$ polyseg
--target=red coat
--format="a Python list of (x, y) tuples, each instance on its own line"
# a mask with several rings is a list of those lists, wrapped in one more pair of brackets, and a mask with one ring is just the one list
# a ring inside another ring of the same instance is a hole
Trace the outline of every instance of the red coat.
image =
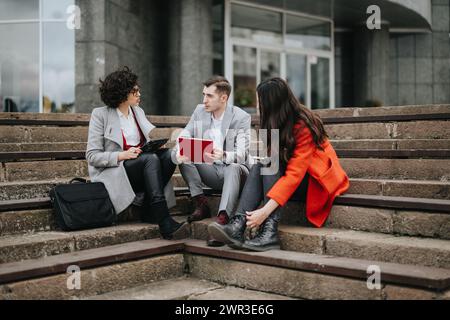
[(285, 175), (278, 180), (268, 193), (267, 196), (276, 201), (279, 205), (284, 206), (296, 190), (305, 176), (307, 171), (310, 175), (307, 193), (306, 206), (306, 217), (314, 226), (321, 227), (326, 220), (330, 212), (335, 197), (344, 193), (349, 187), (349, 179), (340, 164), (335, 151), (328, 140), (324, 141), (322, 145), (323, 150), (318, 149), (313, 141), (311, 131), (301, 122), (295, 125), (294, 132), (296, 132), (296, 146), (292, 156), (287, 165)]

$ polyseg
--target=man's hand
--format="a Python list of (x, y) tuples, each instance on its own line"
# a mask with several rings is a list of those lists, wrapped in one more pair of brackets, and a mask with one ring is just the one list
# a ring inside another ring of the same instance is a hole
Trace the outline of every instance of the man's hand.
[(212, 153), (206, 153), (205, 151), (205, 156), (208, 158), (210, 158), (215, 161), (216, 160), (218, 160), (223, 161), (224, 157), (224, 153), (225, 154), (223, 150), (214, 148)]
[(142, 153), (142, 149), (133, 147), (125, 151), (119, 153), (118, 160), (119, 162), (125, 160), (135, 159)]

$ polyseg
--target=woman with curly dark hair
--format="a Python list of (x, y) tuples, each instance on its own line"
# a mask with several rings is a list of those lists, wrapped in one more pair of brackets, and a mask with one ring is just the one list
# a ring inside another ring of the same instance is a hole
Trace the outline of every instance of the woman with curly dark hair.
[[(329, 141), (324, 127), (320, 118), (300, 103), (289, 87), (286, 81), (280, 78), (271, 78), (258, 85), (257, 90), (257, 99), (260, 110), (260, 117), (261, 129), (266, 129), (268, 133), (267, 142), (267, 153), (274, 164), (279, 162), (279, 167), (275, 170), (264, 170), (264, 165), (260, 163), (253, 165), (241, 195), (241, 199), (234, 215), (227, 225), (221, 225), (214, 223), (208, 226), (208, 231), (214, 239), (228, 244), (234, 248), (241, 248), (254, 251), (262, 251), (280, 248), (278, 233), (278, 223), (281, 217), (281, 208), (290, 200), (306, 202), (306, 216), (310, 223), (317, 227), (321, 227), (327, 219), (335, 197), (345, 192), (349, 187), (349, 179), (340, 164), (335, 151)], [(259, 227), (257, 235), (252, 239), (244, 239), (244, 232), (247, 227), (254, 228)], [(271, 142), (271, 130), (279, 130), (279, 140)], [(279, 147), (272, 150), (272, 146)], [(262, 201), (263, 205), (259, 207)]]
[(138, 78), (128, 67), (124, 68), (108, 75), (104, 80), (100, 80), (100, 96), (106, 107), (94, 108), (90, 120), (88, 142), (86, 154), (91, 181), (103, 182), (108, 192), (115, 209), (118, 214), (137, 201), (136, 193), (145, 193), (145, 200), (150, 212), (142, 216), (143, 221), (157, 221), (163, 238), (168, 239), (177, 239), (185, 235), (187, 225), (178, 223), (170, 216), (167, 201), (169, 196), (174, 202), (173, 190), (170, 179), (175, 170), (176, 166), (171, 159), (170, 149), (161, 149), (154, 153), (147, 152), (142, 153), (141, 147), (150, 140), (149, 136), (151, 131), (155, 128), (147, 119), (143, 110), (139, 107), (140, 99), (140, 89), (138, 85)]

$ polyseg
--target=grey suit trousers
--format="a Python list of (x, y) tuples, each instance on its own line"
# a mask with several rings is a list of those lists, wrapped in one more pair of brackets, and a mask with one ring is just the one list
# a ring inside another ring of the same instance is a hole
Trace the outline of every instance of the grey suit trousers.
[(191, 196), (194, 197), (203, 194), (203, 184), (215, 190), (222, 191), (218, 212), (225, 210), (229, 216), (231, 217), (238, 203), (240, 193), (244, 185), (249, 172), (248, 168), (243, 165), (234, 163), (230, 164), (194, 164), (188, 163), (190, 164), (180, 164), (180, 171), (190, 190)]

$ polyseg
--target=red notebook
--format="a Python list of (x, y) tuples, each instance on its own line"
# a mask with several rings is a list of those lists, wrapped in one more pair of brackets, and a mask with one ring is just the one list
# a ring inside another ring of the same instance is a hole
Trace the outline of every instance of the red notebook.
[(205, 153), (213, 153), (213, 140), (209, 140), (193, 138), (179, 137), (178, 139), (180, 150), (180, 156), (187, 156), (191, 162), (196, 163), (211, 163), (214, 161), (210, 158), (206, 157)]

